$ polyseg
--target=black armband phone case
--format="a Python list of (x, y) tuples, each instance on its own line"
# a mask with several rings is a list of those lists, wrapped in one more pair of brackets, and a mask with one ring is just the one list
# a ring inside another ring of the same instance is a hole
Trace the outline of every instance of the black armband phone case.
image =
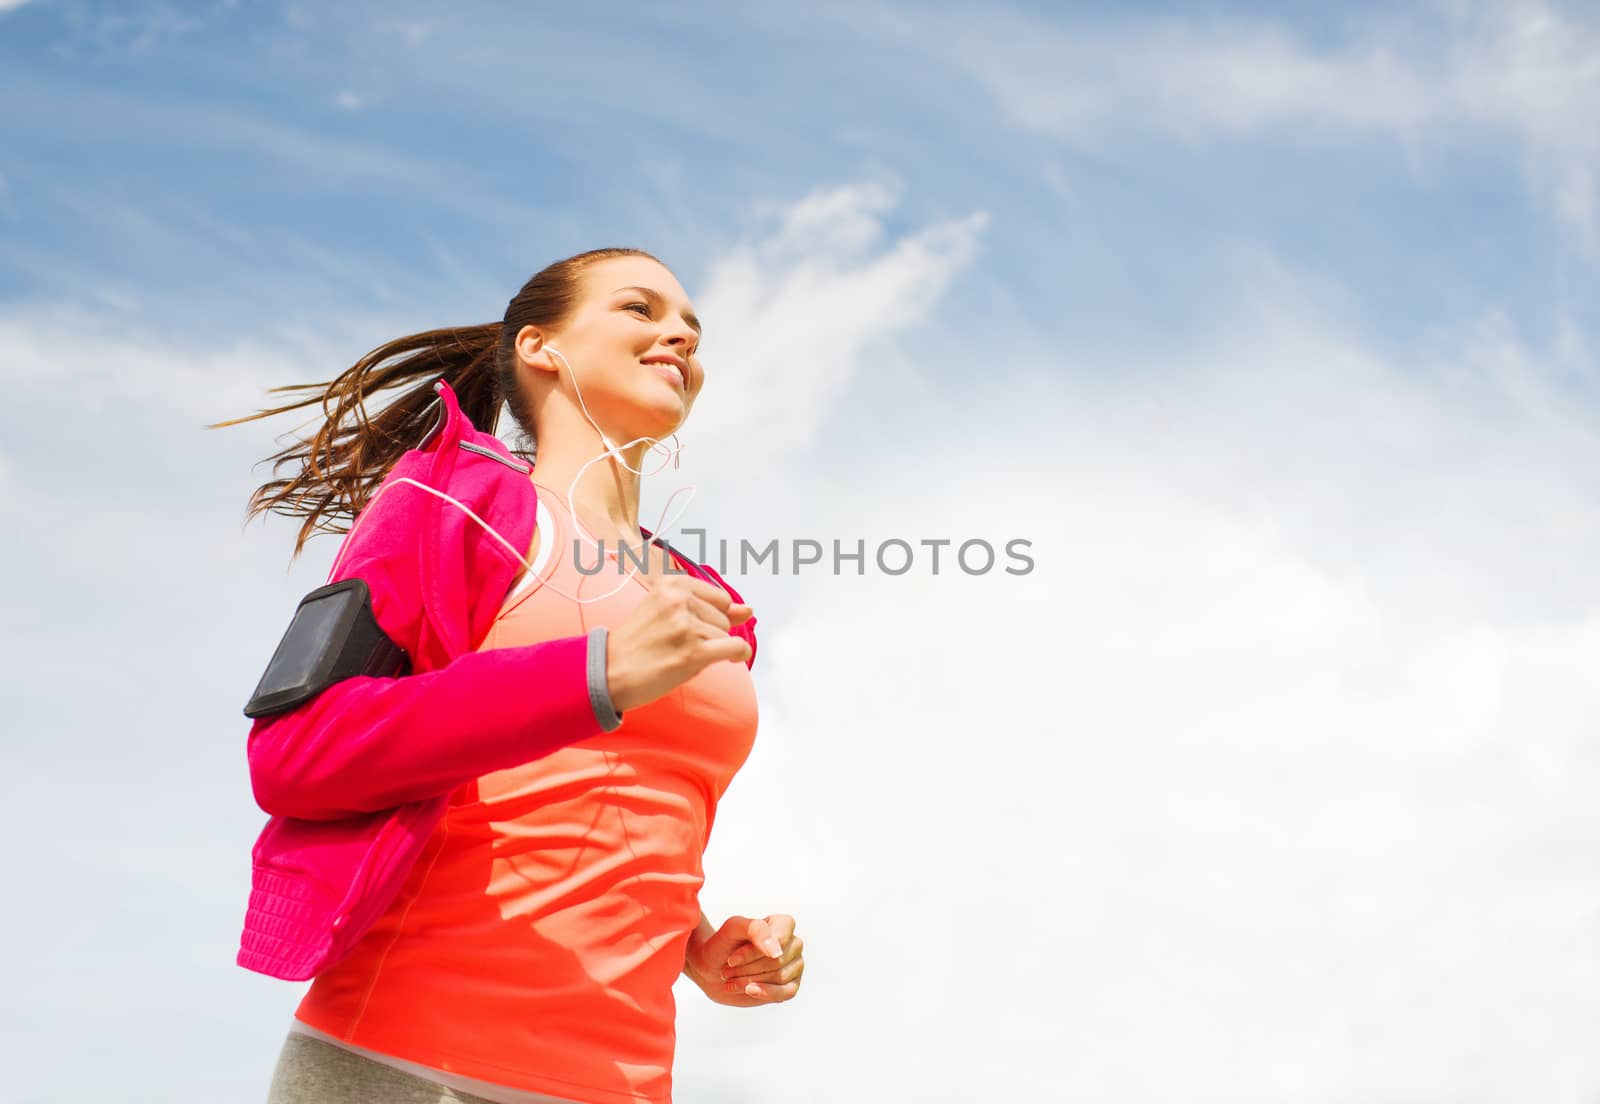
[(410, 665), (406, 653), (383, 632), (373, 613), (369, 588), (363, 579), (351, 578), (319, 588), (304, 597), (244, 711), (246, 717), (257, 718), (290, 710), (312, 699), (333, 684), (356, 675), (392, 677), (404, 674)]

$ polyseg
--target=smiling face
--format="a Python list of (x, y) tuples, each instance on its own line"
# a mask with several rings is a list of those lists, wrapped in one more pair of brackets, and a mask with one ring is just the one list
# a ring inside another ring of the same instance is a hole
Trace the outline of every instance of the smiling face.
[[(556, 327), (523, 326), (514, 340), (519, 358), (544, 386), (561, 386), (570, 393), (572, 376), (590, 415), (618, 444), (641, 436), (663, 438), (682, 426), (705, 380), (697, 354), (700, 341), (699, 324), (685, 291), (667, 267), (650, 258), (629, 256), (597, 261), (582, 271), (577, 299), (568, 318)], [(565, 357), (565, 364), (550, 352), (551, 346)]]

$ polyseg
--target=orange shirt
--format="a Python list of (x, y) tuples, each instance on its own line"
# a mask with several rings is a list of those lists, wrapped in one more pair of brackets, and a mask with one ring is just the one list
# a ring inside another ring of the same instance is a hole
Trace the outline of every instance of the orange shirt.
[[(588, 1102), (670, 1102), (675, 1009), (671, 986), (683, 967), (687, 938), (698, 923), (702, 860), (718, 800), (751, 750), (758, 719), (753, 683), (744, 663), (717, 662), (657, 701), (627, 711), (619, 728), (459, 788), (397, 899), (347, 958), (318, 976), (296, 1012), (297, 1019), (355, 1045), (478, 1080)], [(574, 565), (572, 528), (563, 497), (539, 484), (540, 560), (537, 578), (515, 588), (483, 644), (484, 649), (533, 643), (622, 624), (645, 596), (648, 583), (633, 578), (611, 596), (584, 606), (571, 600), (611, 592), (622, 580), (612, 552), (604, 570), (586, 577)], [(592, 567), (596, 554), (590, 546), (580, 562)]]

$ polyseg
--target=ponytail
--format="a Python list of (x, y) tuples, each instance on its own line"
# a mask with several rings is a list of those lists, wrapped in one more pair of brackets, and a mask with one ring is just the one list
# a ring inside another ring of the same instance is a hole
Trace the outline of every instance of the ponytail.
[[(438, 329), (403, 337), (375, 348), (330, 382), (273, 387), (268, 393), (301, 394), (295, 401), (211, 426), (216, 429), (320, 405), (326, 419), (312, 439), (299, 439), (269, 457), (275, 478), (286, 468), (299, 468), (290, 476), (271, 479), (251, 494), (246, 519), (268, 512), (303, 518), (294, 550), (296, 557), (315, 531), (344, 533), (400, 456), (418, 444), (437, 416), (434, 383), (441, 375), (456, 393), (463, 413), (479, 430), (494, 432), (502, 400), (497, 362), (503, 324)], [(366, 404), (399, 390), (399, 394), (372, 413)]]
[[(610, 248), (588, 251), (553, 263), (533, 276), (509, 303), (502, 322), (432, 330), (394, 340), (376, 348), (330, 382), (273, 387), (268, 393), (301, 394), (296, 401), (210, 426), (218, 429), (321, 404), (326, 420), (311, 440), (300, 439), (270, 457), (275, 478), (285, 467), (299, 467), (290, 477), (273, 479), (252, 492), (246, 519), (268, 512), (304, 518), (293, 553), (297, 556), (316, 530), (344, 533), (373, 495), (394, 463), (421, 440), (433, 423), (434, 381), (442, 376), (456, 394), (462, 412), (477, 430), (494, 434), (502, 404), (506, 403), (530, 442), (534, 432), (532, 413), (518, 384), (513, 340), (524, 325), (554, 327), (569, 317), (578, 299), (582, 272), (594, 262), (627, 255), (656, 259), (638, 249)], [(401, 390), (374, 414), (367, 412), (367, 399)]]

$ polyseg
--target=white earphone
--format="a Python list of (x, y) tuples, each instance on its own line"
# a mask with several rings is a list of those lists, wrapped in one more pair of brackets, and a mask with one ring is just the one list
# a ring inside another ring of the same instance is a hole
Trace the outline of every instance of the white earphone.
[[(623, 445), (615, 445), (590, 414), (582, 397), (576, 374), (567, 358), (552, 345), (546, 344), (545, 348), (561, 361), (571, 379), (581, 410), (606, 447), (606, 451), (592, 458), (580, 467), (568, 489), (566, 497), (569, 514), (575, 528), (602, 553), (603, 545), (584, 529), (575, 508), (574, 495), (576, 485), (589, 466), (641, 441), (650, 441), (652, 449), (663, 447), (660, 439), (646, 436), (637, 437)], [(697, 489), (692, 484), (677, 489), (670, 495), (648, 543), (654, 543), (664, 528), (667, 509), (678, 494), (685, 490), (690, 491), (690, 499), (686, 501), (684, 510)], [(585, 604), (611, 596), (623, 587), (638, 571), (640, 566), (636, 560), (635, 566), (614, 588), (603, 595), (587, 599), (582, 599), (562, 594), (571, 600)], [(619, 461), (625, 469), (644, 478), (658, 473), (665, 468), (665, 460), (661, 466), (649, 473), (629, 466), (619, 455)], [(667, 458), (677, 466), (681, 452), (681, 443), (667, 452)], [(683, 509), (671, 519), (673, 524), (682, 516)]]

